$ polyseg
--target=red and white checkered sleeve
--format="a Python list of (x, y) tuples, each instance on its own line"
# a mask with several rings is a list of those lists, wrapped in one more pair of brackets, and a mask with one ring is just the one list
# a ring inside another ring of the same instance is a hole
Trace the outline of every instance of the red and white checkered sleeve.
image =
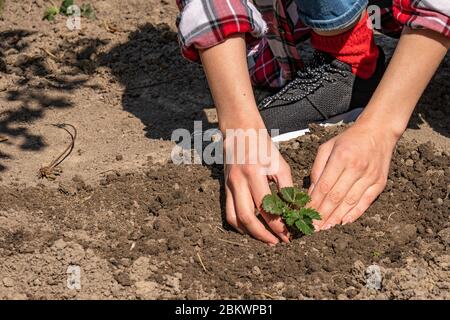
[(401, 23), (412, 28), (422, 28), (433, 30), (442, 34), (445, 36), (450, 38), (450, 0), (393, 0), (393, 13), (395, 18)]
[(178, 37), (183, 56), (187, 59), (195, 62), (199, 60), (198, 49), (205, 49), (216, 45), (224, 41), (230, 36), (237, 33), (244, 33), (253, 38), (259, 38), (266, 32), (267, 28), (266, 24), (261, 14), (250, 1), (240, 0), (177, 0), (178, 7), (180, 8), (180, 13), (177, 20), (178, 33)]

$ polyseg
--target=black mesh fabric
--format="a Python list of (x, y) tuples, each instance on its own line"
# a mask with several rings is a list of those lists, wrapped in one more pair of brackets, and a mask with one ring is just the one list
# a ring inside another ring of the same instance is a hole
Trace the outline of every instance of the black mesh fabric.
[(320, 122), (332, 117), (349, 111), (355, 108), (365, 107), (373, 92), (381, 79), (385, 69), (385, 58), (381, 48), (376, 70), (373, 76), (366, 80), (361, 79), (352, 74), (350, 66), (322, 53), (317, 53), (311, 66), (304, 71), (298, 73), (298, 77), (279, 92), (262, 100), (258, 106), (262, 117), (268, 129), (278, 129), (280, 134), (308, 128), (309, 123)]

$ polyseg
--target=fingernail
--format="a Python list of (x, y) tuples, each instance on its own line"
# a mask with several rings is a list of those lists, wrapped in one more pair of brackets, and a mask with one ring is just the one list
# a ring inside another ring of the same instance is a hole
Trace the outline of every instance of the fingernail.
[(279, 234), (279, 236), (283, 242), (288, 243), (289, 243), (289, 236), (288, 236), (285, 234)]
[(348, 217), (344, 217), (342, 221), (342, 225), (344, 225), (348, 224), (352, 222), (350, 218)]
[(326, 224), (322, 229), (322, 230), (326, 230), (330, 229), (333, 225), (330, 224)]

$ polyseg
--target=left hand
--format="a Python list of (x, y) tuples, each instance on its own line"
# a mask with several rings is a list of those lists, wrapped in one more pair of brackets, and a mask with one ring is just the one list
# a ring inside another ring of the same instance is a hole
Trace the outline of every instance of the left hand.
[(384, 189), (386, 184), (393, 151), (398, 138), (379, 123), (374, 124), (357, 121), (354, 125), (335, 137), (320, 146), (311, 173), (311, 186), (309, 190), (312, 199), (309, 206), (315, 208), (320, 213), (322, 220), (316, 221), (315, 230), (326, 230), (338, 224), (345, 224), (353, 222), (363, 214)]

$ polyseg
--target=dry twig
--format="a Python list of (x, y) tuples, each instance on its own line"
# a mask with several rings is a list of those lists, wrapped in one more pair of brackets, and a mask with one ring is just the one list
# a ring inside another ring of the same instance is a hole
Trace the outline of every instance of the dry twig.
[(208, 271), (205, 266), (199, 253), (197, 251), (197, 256), (202, 267), (205, 272), (208, 273)]
[(40, 49), (43, 51), (52, 58), (58, 61), (62, 60), (48, 50), (42, 47)]
[[(64, 130), (69, 134), (71, 138), (71, 142), (63, 152), (50, 163), (50, 165), (43, 167), (39, 169), (39, 177), (48, 179), (53, 180), (62, 173), (61, 169), (57, 167), (70, 155), (74, 148), (77, 135), (77, 130), (73, 125), (64, 123), (62, 124), (55, 124), (53, 125)], [(66, 127), (71, 127), (74, 131), (73, 133)]]

